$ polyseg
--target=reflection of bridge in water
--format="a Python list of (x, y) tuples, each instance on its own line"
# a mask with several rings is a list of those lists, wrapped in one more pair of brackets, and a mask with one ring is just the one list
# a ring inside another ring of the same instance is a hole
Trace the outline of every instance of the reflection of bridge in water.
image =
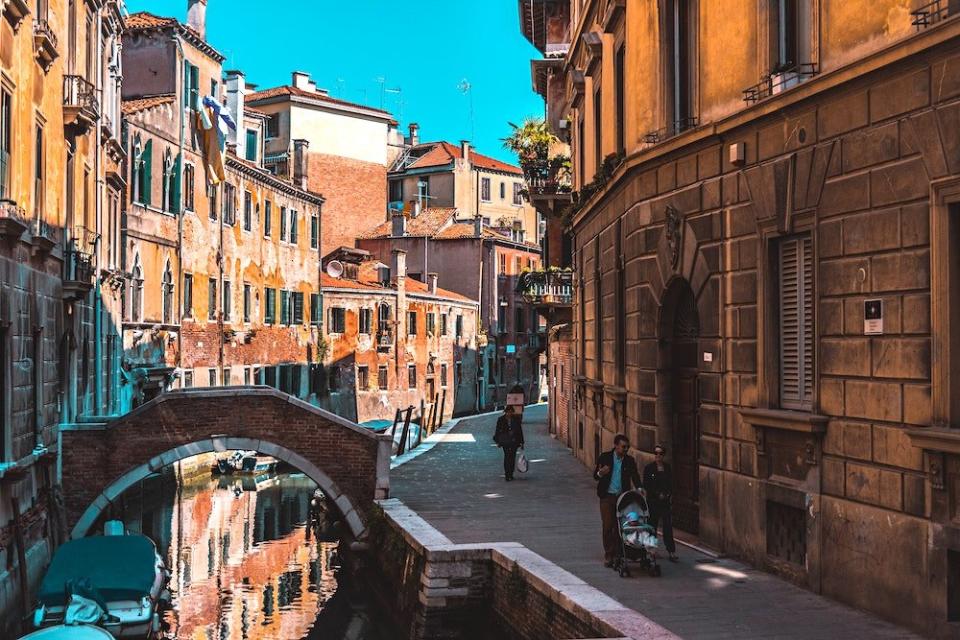
[(337, 543), (316, 542), (310, 527), (310, 501), (317, 484), (299, 474), (283, 474), (244, 479), (236, 477), (211, 478), (205, 474), (178, 484), (173, 470), (165, 470), (125, 493), (111, 515), (122, 518), (130, 530), (141, 531), (155, 539), (172, 571), (173, 608), (166, 616), (172, 638), (299, 639), (307, 635), (324, 605), (336, 591), (337, 581), (329, 561)]

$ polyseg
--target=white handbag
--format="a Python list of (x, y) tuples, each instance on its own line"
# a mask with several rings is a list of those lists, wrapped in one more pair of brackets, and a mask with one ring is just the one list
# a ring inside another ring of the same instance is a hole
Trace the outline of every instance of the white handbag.
[(522, 449), (518, 453), (516, 464), (516, 470), (521, 473), (526, 473), (529, 467), (529, 463)]

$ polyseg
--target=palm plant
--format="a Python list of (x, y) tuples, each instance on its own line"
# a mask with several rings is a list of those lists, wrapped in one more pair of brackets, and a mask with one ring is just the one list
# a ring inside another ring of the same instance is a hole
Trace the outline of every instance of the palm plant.
[(521, 125), (508, 123), (512, 129), (512, 133), (502, 140), (506, 148), (516, 153), (521, 163), (539, 159), (547, 159), (552, 145), (560, 140), (551, 132), (548, 123), (542, 118), (527, 117)]

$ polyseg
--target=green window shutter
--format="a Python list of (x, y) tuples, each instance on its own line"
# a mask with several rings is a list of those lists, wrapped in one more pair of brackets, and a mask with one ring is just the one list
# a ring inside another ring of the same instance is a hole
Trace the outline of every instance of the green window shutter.
[(182, 88), (183, 98), (183, 103), (184, 107), (190, 106), (190, 102), (191, 90), (190, 85), (191, 75), (190, 71), (192, 66), (190, 63), (185, 61), (183, 71), (183, 84)]
[(171, 199), (171, 203), (172, 213), (179, 214), (181, 210), (180, 204), (181, 202), (182, 166), (182, 157), (179, 153), (174, 163), (173, 170), (173, 185)]
[(151, 205), (152, 187), (152, 140), (148, 140), (144, 146), (143, 151), (143, 170), (144, 176), (143, 180), (144, 188), (144, 192), (141, 199), (144, 205)]
[(192, 65), (190, 67), (190, 73), (191, 107), (195, 110), (199, 110), (200, 105), (199, 96), (199, 67)]

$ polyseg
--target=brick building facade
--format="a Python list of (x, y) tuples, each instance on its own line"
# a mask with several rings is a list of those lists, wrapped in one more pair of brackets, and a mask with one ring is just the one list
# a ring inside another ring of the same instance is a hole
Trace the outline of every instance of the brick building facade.
[(366, 231), (383, 222), (387, 214), (387, 167), (390, 160), (390, 145), (395, 136), (397, 123), (388, 112), (335, 98), (315, 84), (307, 73), (293, 72), (290, 84), (247, 93), (244, 97), (247, 104), (268, 115), (265, 146), (266, 166), (277, 175), (297, 179), (293, 172), (298, 153), (307, 157), (306, 189), (323, 194), (327, 201), (323, 218), (322, 255), (327, 254), (342, 246), (353, 246), (356, 233)]
[(323, 280), (326, 336), (328, 341), (326, 381), (329, 395), (320, 403), (338, 414), (361, 423), (394, 419), (397, 411), (414, 407), (413, 418), (419, 417), (422, 406), (426, 415), (435, 414), (437, 425), (450, 417), (475, 412), (477, 403), (478, 304), (468, 297), (437, 287), (438, 274), (429, 274), (426, 283), (407, 277), (406, 253), (399, 250), (392, 251), (389, 268), (377, 267), (366, 252), (358, 250), (341, 250), (327, 257), (324, 263), (344, 272), (335, 277), (325, 273)]
[[(436, 273), (443, 288), (479, 302), (478, 381), (479, 410), (490, 409), (505, 405), (507, 392), (517, 385), (521, 385), (530, 403), (540, 398), (541, 356), (545, 348), (545, 336), (538, 317), (517, 291), (517, 283), (522, 274), (540, 267), (540, 250), (537, 245), (512, 239), (511, 230), (488, 227), (479, 216), (470, 222), (458, 222), (457, 209), (438, 209), (411, 210), (411, 215), (396, 212), (391, 220), (357, 239), (357, 245), (383, 261), (389, 261), (392, 250), (399, 249), (406, 253), (407, 272), (411, 280), (426, 281), (424, 274)], [(479, 266), (476, 270), (462, 268), (466, 264)]]
[(945, 3), (912, 11), (895, 2), (797, 4), (797, 14), (780, 13), (778, 4), (678, 2), (549, 2), (532, 10), (535, 24), (554, 26), (527, 35), (555, 54), (538, 63), (549, 110), (569, 118), (576, 190), (566, 211), (577, 287), (573, 318), (576, 352), (573, 451), (589, 466), (619, 431), (627, 434), (645, 463), (657, 442), (666, 444), (674, 471), (674, 523), (708, 543), (833, 597), (937, 637), (955, 637), (960, 623), (960, 533), (956, 484), (958, 441), (954, 365), (960, 182), (960, 141), (958, 137), (960, 24)]
[[(177, 49), (170, 44), (172, 34), (181, 40), (183, 74), (157, 75), (141, 71), (132, 72), (124, 83), (132, 182), (126, 233), (130, 284), (124, 324), (126, 368), (135, 405), (172, 383), (183, 387), (267, 383), (304, 399), (310, 395), (309, 370), (318, 359), (321, 331), (319, 250), (323, 198), (263, 168), (267, 116), (237, 100), (236, 89), (246, 85), (241, 72), (229, 71), (223, 83), (222, 58), (203, 38), (201, 21), (185, 26), (175, 20), (142, 13), (128, 17), (124, 53), (128, 66), (140, 69), (178, 67)], [(235, 105), (237, 128), (228, 138), (223, 182), (206, 169), (197, 116), (204, 95)], [(305, 158), (301, 157), (295, 176), (305, 176)]]

